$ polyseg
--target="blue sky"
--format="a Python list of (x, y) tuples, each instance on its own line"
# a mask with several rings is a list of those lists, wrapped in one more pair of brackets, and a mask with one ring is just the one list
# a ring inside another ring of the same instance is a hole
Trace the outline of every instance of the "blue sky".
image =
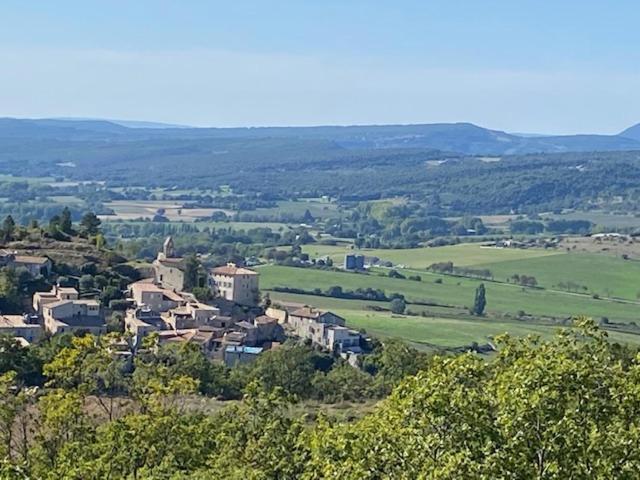
[(151, 120), (210, 126), (405, 123), (468, 121), (492, 128), (525, 132), (560, 133), (588, 132), (614, 133), (640, 120), (640, 4), (630, 1), (466, 0), (432, 1), (394, 0), (240, 1), (227, 2), (183, 0), (32, 1), (3, 0), (0, 4), (0, 115), (26, 117), (69, 116)]

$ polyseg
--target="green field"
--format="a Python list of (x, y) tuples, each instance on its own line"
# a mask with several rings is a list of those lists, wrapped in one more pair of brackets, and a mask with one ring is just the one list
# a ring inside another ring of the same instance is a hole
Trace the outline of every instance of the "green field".
[(560, 250), (487, 248), (475, 243), (466, 243), (452, 246), (398, 250), (370, 249), (354, 250), (346, 245), (305, 245), (302, 250), (313, 258), (328, 256), (332, 258), (337, 265), (341, 265), (345, 254), (351, 252), (362, 253), (366, 255), (375, 256), (424, 275), (424, 269), (433, 263), (448, 261), (452, 261), (456, 266), (489, 269), (496, 280), (506, 282), (513, 274), (534, 276), (539, 285), (547, 289), (565, 290), (561, 283), (571, 282), (581, 287), (571, 290), (581, 293), (596, 294), (602, 297), (614, 297), (635, 301), (640, 291), (640, 262), (632, 260), (625, 260), (618, 256), (602, 253), (577, 253)]
[[(381, 337), (388, 337), (399, 338), (415, 344), (423, 344), (446, 347), (456, 347), (468, 345), (474, 342), (482, 344), (499, 335), (507, 333), (514, 336), (538, 335), (544, 338), (549, 338), (563, 327), (552, 325), (543, 325), (525, 322), (504, 322), (488, 320), (465, 320), (431, 317), (400, 317), (377, 312), (358, 312), (351, 310), (336, 310), (337, 313), (347, 319), (349, 325), (358, 328), (363, 328), (370, 334)], [(612, 331), (608, 331), (609, 338), (613, 341), (623, 343), (640, 344), (640, 335)]]
[[(267, 289), (281, 285), (309, 290), (337, 285), (350, 290), (369, 287), (384, 290), (387, 294), (401, 292), (409, 301), (434, 302), (455, 307), (455, 309), (409, 305), (411, 311), (425, 313), (428, 317), (396, 317), (384, 312), (375, 312), (365, 308), (377, 303), (271, 292), (272, 298), (309, 304), (338, 311), (353, 327), (364, 328), (373, 335), (398, 337), (419, 344), (434, 344), (447, 347), (465, 345), (474, 341), (480, 343), (497, 334), (507, 332), (515, 335), (538, 334), (546, 336), (558, 328), (542, 319), (546, 317), (567, 318), (577, 315), (586, 315), (596, 319), (607, 317), (612, 322), (640, 322), (640, 306), (636, 302), (636, 294), (640, 288), (640, 263), (607, 254), (583, 253), (568, 253), (563, 250), (509, 249), (484, 248), (478, 244), (461, 244), (454, 246), (400, 250), (358, 250), (362, 254), (378, 257), (409, 268), (401, 271), (406, 275), (418, 274), (423, 278), (420, 282), (383, 276), (389, 269), (376, 269), (368, 275), (352, 273), (269, 266), (260, 268), (262, 286)], [(424, 270), (429, 264), (451, 260), (455, 265), (490, 269), (496, 280), (503, 282), (513, 274), (535, 276), (542, 289), (526, 289), (516, 285), (494, 282), (484, 282), (487, 290), (487, 320), (469, 318), (465, 308), (472, 304), (474, 292), (481, 280), (434, 274)], [(306, 245), (303, 250), (312, 257), (330, 256), (340, 265), (345, 253), (354, 251), (347, 246)], [(640, 336), (612, 331), (609, 336), (616, 341), (638, 343)], [(569, 282), (586, 286), (585, 294), (561, 291), (559, 284)], [(515, 320), (520, 310), (538, 318), (537, 322)], [(623, 297), (627, 302), (612, 300), (604, 297)], [(591, 294), (598, 294), (601, 299), (593, 298)]]
[(55, 182), (55, 179), (52, 177), (32, 177), (16, 176), (4, 174), (0, 174), (0, 182), (5, 182), (9, 183), (18, 182), (26, 182), (30, 184), (41, 184)]
[(483, 264), (478, 266), (490, 269), (496, 279), (505, 280), (513, 274), (534, 276), (540, 286), (551, 289), (558, 289), (561, 282), (565, 283), (570, 281), (587, 288), (588, 293), (597, 294), (603, 297), (616, 297), (636, 300), (640, 287), (640, 262), (624, 259), (612, 255), (591, 253), (564, 253), (559, 255)]
[[(380, 302), (370, 302), (274, 292), (269, 292), (273, 302), (291, 302), (310, 305), (323, 309), (329, 309), (345, 318), (349, 327), (365, 330), (370, 335), (383, 338), (388, 337), (401, 339), (410, 343), (419, 348), (443, 347), (448, 348), (469, 345), (473, 342), (483, 344), (498, 335), (506, 333), (516, 336), (539, 335), (544, 338), (550, 337), (561, 327), (553, 325), (528, 321), (466, 318), (443, 318), (438, 316), (437, 308), (429, 307), (430, 310), (436, 310), (434, 316), (425, 317), (413, 316), (400, 316), (364, 309), (369, 305), (387, 306)], [(609, 331), (609, 336), (612, 340), (623, 343), (640, 344), (640, 335)], [(448, 309), (440, 309), (441, 313), (453, 313)]]
[(359, 328), (364, 328), (369, 334), (385, 337), (396, 337), (416, 343), (423, 343), (446, 347), (457, 347), (475, 342), (480, 343), (486, 343), (496, 336), (501, 334), (508, 333), (517, 336), (525, 336), (531, 334), (547, 337), (551, 336), (558, 327), (521, 323), (477, 320), (473, 321), (432, 317), (428, 318), (407, 316), (403, 317), (380, 313), (357, 312), (338, 310), (336, 312), (348, 319), (349, 325)]
[(583, 212), (577, 211), (568, 213), (543, 215), (546, 217), (563, 220), (587, 220), (601, 227), (616, 229), (614, 228), (640, 227), (640, 217), (634, 215), (610, 213), (601, 211), (595, 211)]
[[(409, 302), (435, 302), (462, 308), (472, 305), (475, 290), (481, 280), (422, 273), (422, 282), (383, 276), (318, 270), (267, 265), (260, 268), (262, 288), (267, 290), (276, 287), (293, 287), (309, 290), (316, 288), (324, 290), (332, 286), (339, 285), (346, 289), (352, 290), (369, 287), (384, 290), (387, 294), (402, 293)], [(487, 313), (497, 316), (507, 313), (515, 316), (520, 310), (532, 315), (565, 318), (577, 315), (586, 315), (596, 318), (607, 317), (611, 320), (623, 322), (640, 321), (640, 305), (592, 298), (591, 296), (537, 289), (526, 289), (513, 285), (490, 282), (485, 282), (487, 293)], [(435, 278), (440, 278), (443, 283), (435, 283)]]
[(305, 211), (309, 210), (312, 216), (319, 218), (325, 218), (338, 212), (338, 205), (330, 202), (319, 199), (301, 199), (297, 201), (279, 201), (277, 207), (269, 208), (257, 208), (253, 213), (260, 215), (274, 215), (287, 214), (299, 216), (304, 215)]
[(442, 247), (403, 249), (362, 249), (354, 250), (346, 246), (340, 245), (336, 246), (311, 244), (303, 246), (303, 251), (312, 257), (329, 256), (336, 262), (342, 263), (345, 253), (355, 253), (377, 257), (384, 261), (389, 261), (396, 265), (400, 265), (411, 268), (423, 269), (436, 262), (452, 261), (457, 266), (473, 266), (499, 262), (552, 256), (562, 254), (560, 251), (536, 249), (517, 249), (484, 247), (478, 243), (467, 243), (463, 244)]

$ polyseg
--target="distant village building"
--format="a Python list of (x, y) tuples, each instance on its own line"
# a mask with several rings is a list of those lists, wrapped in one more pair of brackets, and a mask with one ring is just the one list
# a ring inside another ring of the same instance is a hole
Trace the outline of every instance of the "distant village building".
[(8, 335), (20, 339), (21, 343), (28, 344), (38, 340), (42, 337), (43, 331), (37, 320), (37, 316), (34, 320), (27, 315), (0, 315), (0, 335)]
[(34, 310), (42, 320), (42, 324), (47, 332), (52, 335), (60, 333), (71, 333), (79, 331), (85, 331), (95, 334), (106, 333), (106, 326), (99, 302), (93, 299), (80, 299), (78, 291), (71, 287), (54, 286), (50, 292), (36, 292), (32, 298), (32, 305)]
[(221, 298), (241, 305), (252, 306), (257, 306), (259, 299), (259, 274), (252, 270), (246, 268), (238, 267), (232, 263), (228, 263), (227, 265), (215, 268), (210, 272), (214, 290)]
[[(279, 324), (286, 324), (288, 321), (288, 310), (274, 306), (270, 306), (265, 311), (266, 315), (272, 318), (276, 319)], [(296, 309), (298, 308), (300, 307), (296, 307)]]
[(39, 256), (19, 255), (16, 251), (12, 251), (4, 249), (0, 251), (0, 266), (15, 268), (23, 268), (27, 270), (31, 276), (35, 277), (40, 275), (47, 276), (51, 273), (52, 263), (48, 257)]
[(604, 233), (598, 233), (591, 235), (592, 239), (597, 240), (617, 240), (628, 241), (631, 237), (628, 235), (615, 232), (608, 232)]
[(157, 257), (153, 263), (156, 282), (166, 288), (178, 291), (184, 290), (184, 281), (185, 261), (183, 257), (176, 257), (173, 239), (170, 235), (164, 242), (162, 251), (158, 253)]
[(129, 285), (130, 301), (134, 307), (127, 310), (124, 318), (125, 329), (133, 335), (134, 346), (139, 346), (143, 338), (153, 332), (157, 332), (161, 343), (170, 342), (187, 342), (198, 343), (205, 353), (209, 354), (213, 348), (215, 339), (222, 336), (226, 328), (233, 326), (232, 318), (221, 316), (218, 308), (197, 301), (192, 294), (184, 292), (179, 293), (159, 286), (153, 283), (153, 279), (146, 279)]
[(254, 318), (254, 324), (258, 330), (257, 342), (260, 344), (267, 342), (281, 342), (285, 340), (285, 333), (277, 318), (266, 315), (262, 315)]
[(125, 330), (132, 334), (136, 345), (146, 336), (152, 332), (161, 330), (164, 326), (164, 321), (159, 313), (146, 308), (137, 308), (127, 310), (124, 318)]
[(346, 254), (344, 261), (344, 269), (349, 270), (363, 270), (365, 265), (365, 259), (364, 255), (356, 254)]

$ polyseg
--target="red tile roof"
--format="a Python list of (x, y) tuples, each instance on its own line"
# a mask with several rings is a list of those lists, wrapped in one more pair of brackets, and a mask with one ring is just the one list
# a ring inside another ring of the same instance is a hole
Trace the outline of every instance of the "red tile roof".
[(237, 275), (258, 275), (258, 273), (252, 270), (242, 267), (238, 267), (234, 264), (228, 264), (225, 266), (221, 266), (213, 269), (213, 274), (228, 275), (232, 276)]

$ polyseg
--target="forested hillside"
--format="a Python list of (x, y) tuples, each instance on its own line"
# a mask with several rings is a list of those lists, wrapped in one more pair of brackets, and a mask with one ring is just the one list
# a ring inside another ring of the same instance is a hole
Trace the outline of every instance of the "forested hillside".
[(131, 139), (125, 134), (123, 140), (107, 129), (109, 140), (65, 139), (20, 137), (0, 138), (0, 167), (6, 173), (21, 176), (50, 176), (58, 179), (103, 182), (109, 187), (127, 186), (146, 187), (209, 188), (230, 187), (238, 194), (259, 195), (267, 199), (330, 196), (342, 200), (364, 200), (401, 196), (427, 203), (432, 209), (452, 215), (474, 213), (527, 213), (570, 208), (587, 208), (616, 201), (621, 207), (635, 209), (640, 178), (640, 155), (637, 151), (514, 155), (472, 157), (425, 148), (346, 148), (333, 140), (304, 138), (177, 138)]

